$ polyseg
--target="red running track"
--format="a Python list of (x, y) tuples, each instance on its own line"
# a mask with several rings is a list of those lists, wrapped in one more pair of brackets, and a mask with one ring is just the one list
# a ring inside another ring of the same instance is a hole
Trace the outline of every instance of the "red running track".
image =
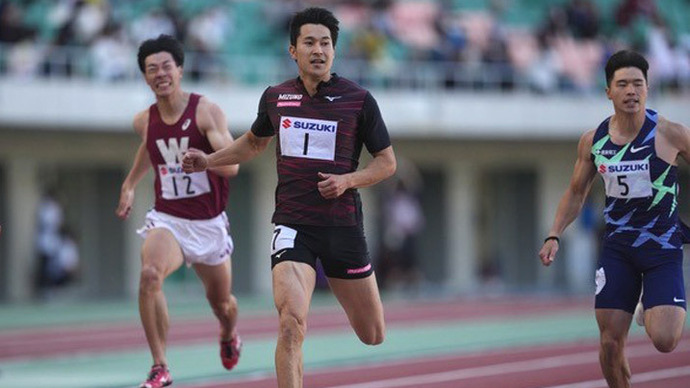
[[(598, 364), (597, 342), (594, 340), (573, 344), (518, 348), (508, 350), (427, 358), (413, 358), (393, 362), (371, 363), (363, 366), (334, 368), (309, 371), (305, 377), (305, 388), (387, 388), (391, 387), (456, 388), (461, 387), (484, 388), (606, 388)], [(100, 352), (145, 347), (146, 343), (139, 323), (129, 322), (83, 325), (64, 327), (4, 330), (0, 335), (0, 360), (47, 357), (59, 353)], [(389, 324), (403, 325), (452, 320), (479, 320), (494, 317), (508, 317), (576, 311), (591, 308), (588, 301), (518, 299), (498, 301), (466, 301), (386, 304), (386, 317)], [(690, 387), (690, 342), (687, 335), (673, 354), (659, 354), (646, 337), (632, 338), (628, 346), (628, 354), (633, 372), (634, 388), (675, 388)], [(170, 343), (176, 344), (210, 341), (209, 334), (217, 331), (217, 324), (210, 315), (206, 319), (176, 320), (172, 317)], [(275, 336), (277, 325), (275, 314), (241, 315), (239, 327), (245, 339)], [(312, 310), (309, 322), (311, 331), (337, 330), (348, 326), (345, 315), (337, 308), (321, 308)], [(273, 376), (255, 376), (233, 381), (175, 385), (181, 388), (264, 388), (277, 386)]]
[[(27, 358), (44, 358), (56, 355), (66, 355), (86, 352), (98, 353), (147, 347), (143, 330), (138, 322), (121, 322), (119, 323), (101, 323), (60, 327), (4, 330), (0, 333), (0, 360)], [(401, 325), (425, 322), (441, 322), (451, 320), (476, 320), (502, 316), (511, 317), (571, 311), (580, 311), (589, 308), (589, 302), (582, 299), (569, 300), (537, 299), (523, 298), (497, 301), (461, 300), (386, 304), (385, 311), (387, 325)], [(210, 314), (207, 318), (178, 320), (172, 315), (171, 320), (168, 345), (176, 345), (215, 341), (215, 337), (209, 335), (218, 331), (218, 324)], [(253, 339), (274, 336), (277, 332), (277, 319), (275, 313), (265, 314), (239, 315), (238, 328), (245, 341)], [(336, 308), (318, 308), (311, 311), (308, 323), (310, 332), (342, 329), (350, 326), (343, 311)]]
[[(305, 388), (402, 388), (406, 387), (443, 388), (471, 387), (476, 388), (607, 388), (598, 365), (598, 351), (596, 340), (586, 343), (530, 347), (499, 352), (495, 351), (478, 354), (411, 359), (352, 367), (336, 368), (308, 373), (305, 377)], [(646, 337), (637, 337), (629, 341), (627, 352), (633, 373), (634, 388), (677, 388), (690, 387), (690, 339), (687, 335), (672, 354), (659, 354)], [(179, 385), (180, 388), (264, 388), (278, 386), (273, 376), (259, 376), (240, 380), (199, 384)]]

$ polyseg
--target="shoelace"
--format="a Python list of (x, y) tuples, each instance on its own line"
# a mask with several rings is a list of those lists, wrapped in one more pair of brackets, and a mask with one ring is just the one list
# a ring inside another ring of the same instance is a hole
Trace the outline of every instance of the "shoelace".
[(150, 372), (148, 377), (148, 381), (150, 381), (154, 380), (157, 376), (165, 371), (164, 367), (162, 366), (155, 366), (157, 367), (153, 367)]
[(225, 356), (229, 358), (233, 357), (234, 353), (233, 347), (231, 341), (222, 341), (223, 345)]

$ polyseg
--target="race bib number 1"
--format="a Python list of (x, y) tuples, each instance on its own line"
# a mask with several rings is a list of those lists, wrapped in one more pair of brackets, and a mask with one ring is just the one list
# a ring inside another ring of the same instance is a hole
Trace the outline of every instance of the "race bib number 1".
[(198, 172), (187, 174), (183, 172), (181, 164), (162, 164), (158, 166), (158, 171), (160, 178), (163, 199), (171, 200), (195, 197), (210, 192), (210, 183), (206, 171)]
[(338, 122), (334, 121), (282, 116), (280, 120), (280, 129), (279, 133), (281, 154), (285, 156), (308, 158), (313, 159), (328, 160), (332, 161), (335, 157), (335, 150)]
[(609, 164), (603, 164), (599, 166), (599, 170), (604, 180), (606, 193), (608, 197), (623, 198), (642, 198), (652, 196), (652, 185), (649, 168), (649, 160), (643, 160), (641, 161), (625, 161)]

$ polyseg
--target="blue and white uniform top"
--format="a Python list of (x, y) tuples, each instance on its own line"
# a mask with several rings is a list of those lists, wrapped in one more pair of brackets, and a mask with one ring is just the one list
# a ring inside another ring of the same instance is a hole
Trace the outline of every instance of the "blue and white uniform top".
[(612, 142), (609, 133), (610, 117), (603, 121), (596, 130), (591, 151), (591, 158), (604, 182), (606, 194), (606, 205), (604, 212), (606, 227), (605, 241), (611, 241), (636, 248), (679, 249), (684, 242), (681, 223), (678, 216), (677, 203), (678, 186), (677, 179), (677, 167), (659, 158), (656, 153), (655, 144), (658, 116), (656, 111), (647, 108), (645, 121), (636, 138), (626, 145), (617, 145)]

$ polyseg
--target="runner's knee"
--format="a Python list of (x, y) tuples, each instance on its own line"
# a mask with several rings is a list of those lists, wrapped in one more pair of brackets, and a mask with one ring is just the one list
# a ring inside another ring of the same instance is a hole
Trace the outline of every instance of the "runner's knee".
[(225, 316), (228, 312), (230, 308), (230, 302), (229, 298), (208, 298), (211, 307), (213, 311), (216, 316)]
[(361, 341), (362, 342), (367, 345), (377, 345), (381, 344), (384, 340), (385, 336), (385, 331), (383, 323), (376, 323), (378, 324), (368, 326), (365, 330), (356, 330), (358, 336)]
[(653, 335), (651, 339), (655, 347), (659, 352), (666, 353), (672, 352), (676, 347), (680, 339), (672, 334), (674, 333), (662, 332)]
[(616, 338), (610, 335), (602, 334), (600, 343), (601, 349), (608, 359), (612, 359), (618, 357), (623, 353), (624, 345), (624, 340)]
[(306, 317), (299, 316), (299, 315), (289, 311), (280, 311), (279, 314), (280, 327), (279, 334), (282, 339), (288, 343), (301, 346), (305, 336), (306, 330)]
[(212, 309), (215, 315), (219, 317), (223, 317), (229, 314), (231, 315), (234, 314), (237, 309), (236, 301), (235, 297), (229, 294), (225, 295), (218, 295), (210, 293), (207, 293), (207, 298)]
[(158, 269), (153, 266), (143, 266), (141, 270), (140, 277), (140, 293), (149, 293), (159, 291), (162, 287), (163, 279), (163, 275)]

